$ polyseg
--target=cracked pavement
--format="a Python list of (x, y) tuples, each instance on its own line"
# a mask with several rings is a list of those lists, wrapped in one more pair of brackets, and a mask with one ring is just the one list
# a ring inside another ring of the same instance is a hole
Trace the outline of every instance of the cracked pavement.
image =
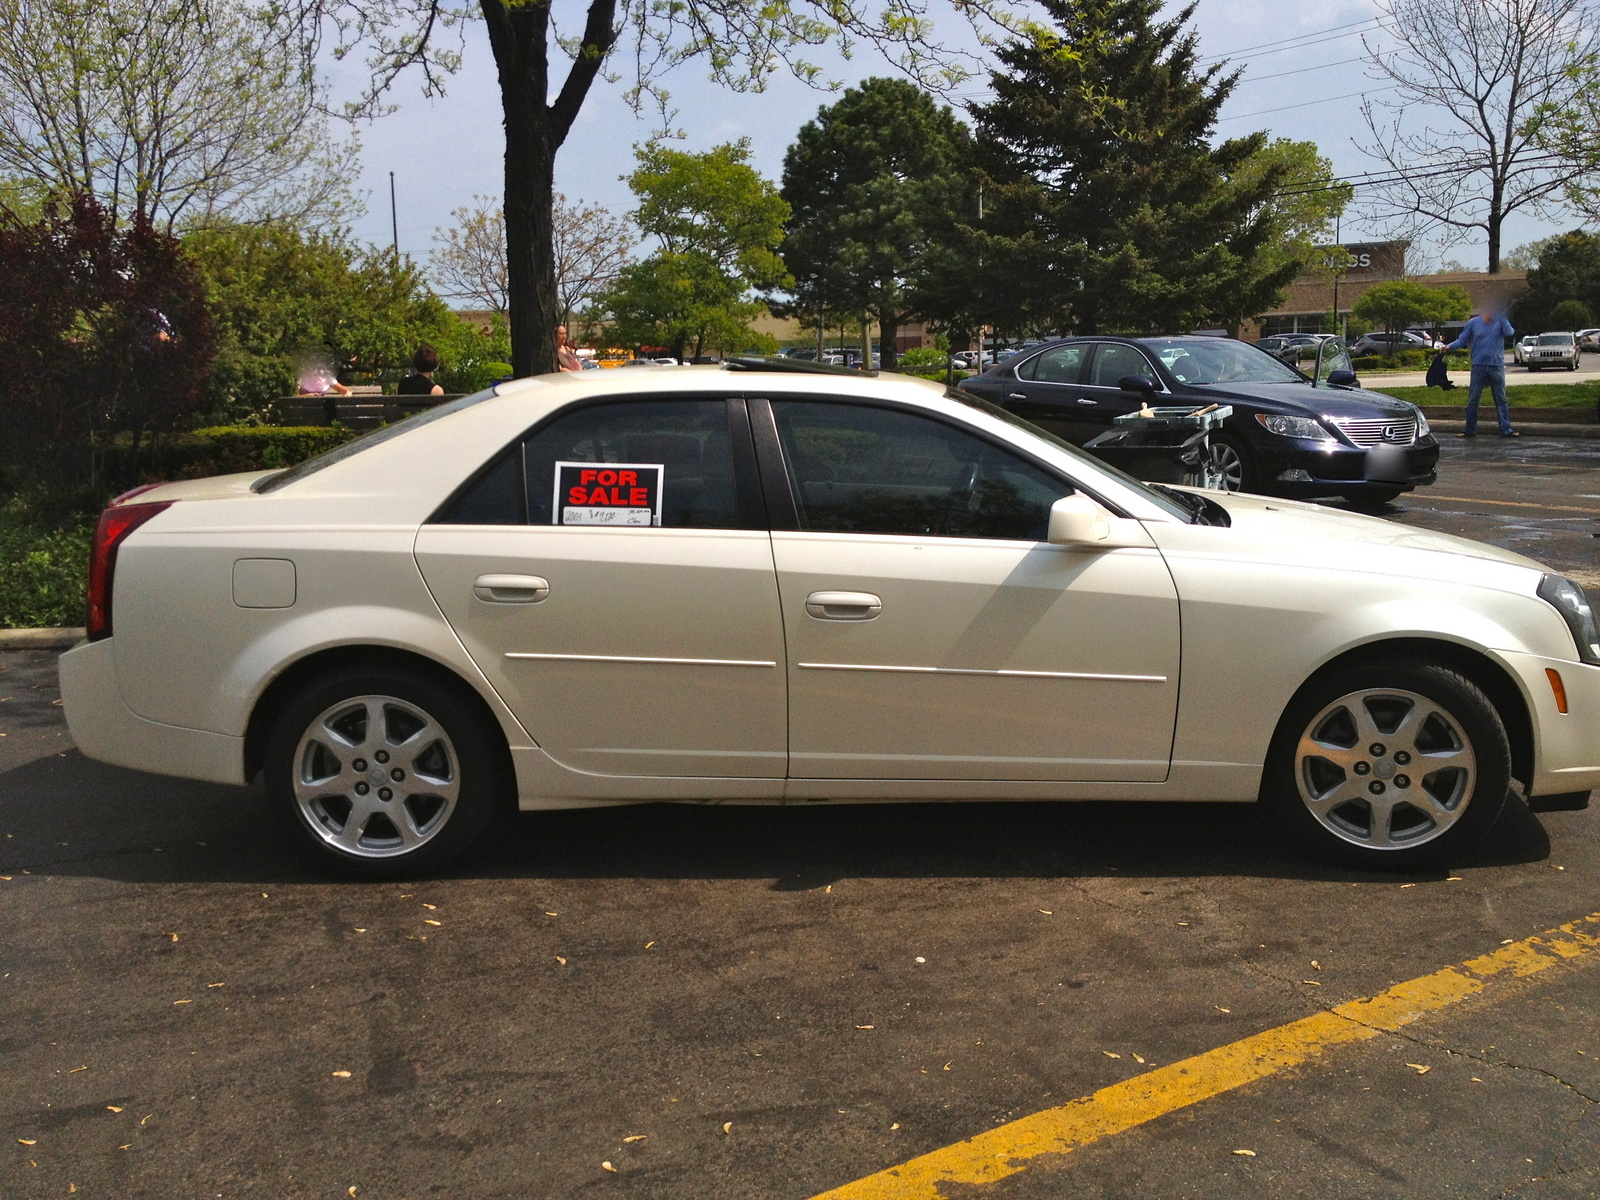
[[(72, 750), (54, 700), (53, 654), (0, 653), (0, 939), (0, 1200), (75, 1197), (450, 1197), (802, 1198), (1134, 1075), (1367, 995), (1600, 909), (1600, 810), (1532, 816), (1516, 801), (1489, 841), (1445, 870), (1402, 877), (1357, 874), (1295, 857), (1248, 806), (1153, 804), (879, 806), (770, 809), (641, 807), (516, 816), (450, 877), (412, 885), (335, 883), (311, 873), (265, 818), (257, 792), (145, 776), (85, 761)], [(951, 1197), (1511, 1197), (1552, 1200), (1600, 1195), (1600, 976), (1591, 955), (1116, 1136), (987, 1188), (952, 1188)], [(1563, 470), (1517, 493), (1529, 503), (1594, 504)], [(1451, 495), (1489, 494), (1505, 463), (1452, 465)], [(1527, 533), (1461, 504), (1453, 529), (1513, 540)], [(1583, 569), (1577, 532), (1561, 532), (1562, 569)], [(1433, 502), (1391, 514), (1398, 520), (1444, 521)]]

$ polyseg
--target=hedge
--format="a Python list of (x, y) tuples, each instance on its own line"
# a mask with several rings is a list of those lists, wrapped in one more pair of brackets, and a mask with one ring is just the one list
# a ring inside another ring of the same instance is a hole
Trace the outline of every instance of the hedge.
[(357, 431), (336, 425), (331, 427), (313, 426), (222, 426), (199, 429), (185, 437), (175, 448), (177, 478), (193, 478), (291, 466), (328, 450), (354, 437)]
[(83, 625), (88, 555), (96, 517), (83, 514), (45, 521), (29, 510), (22, 501), (14, 497), (0, 508), (0, 628), (67, 627)]

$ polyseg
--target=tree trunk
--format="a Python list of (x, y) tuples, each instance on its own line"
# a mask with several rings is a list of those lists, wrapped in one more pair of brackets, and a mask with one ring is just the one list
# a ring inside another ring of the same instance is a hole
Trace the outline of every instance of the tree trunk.
[(881, 369), (885, 371), (893, 371), (897, 363), (897, 335), (899, 324), (899, 314), (893, 305), (885, 303), (880, 310), (880, 341)]
[(555, 328), (565, 317), (555, 278), (553, 212), (555, 158), (616, 35), (614, 27), (615, 0), (591, 0), (580, 50), (554, 103), (546, 102), (550, 89), (548, 65), (549, 5), (515, 0), (480, 0), (499, 77), (506, 137), (504, 210), (507, 249), (509, 325), (513, 374), (520, 376), (557, 371)]
[(1505, 216), (1501, 209), (1501, 190), (1497, 183), (1493, 194), (1487, 222), (1488, 252), (1488, 273), (1495, 274), (1500, 271), (1501, 244), (1502, 224)]
[(872, 369), (870, 348), (871, 342), (870, 322), (867, 315), (864, 311), (860, 318), (859, 325), (861, 345), (861, 357), (859, 369), (863, 371), (868, 371)]
[[(551, 251), (553, 232), (552, 214), (555, 147), (551, 145), (543, 114), (527, 111), (530, 106), (516, 105), (508, 88), (505, 93), (507, 147), (505, 165), (505, 217), (508, 260), (509, 323), (513, 375), (520, 376), (557, 371), (555, 329), (562, 319)], [(515, 114), (514, 106), (524, 110)]]

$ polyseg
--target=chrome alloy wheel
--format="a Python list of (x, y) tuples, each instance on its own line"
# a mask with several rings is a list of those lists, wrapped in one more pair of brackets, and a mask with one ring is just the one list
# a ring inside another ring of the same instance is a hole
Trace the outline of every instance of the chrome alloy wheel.
[(1234, 493), (1241, 492), (1245, 468), (1242, 457), (1235, 447), (1225, 442), (1218, 441), (1209, 443), (1209, 465), (1213, 476), (1217, 479), (1220, 490)]
[(1323, 708), (1308, 724), (1296, 748), (1295, 776), (1302, 802), (1321, 826), (1348, 843), (1376, 850), (1398, 850), (1431, 842), (1451, 828), (1466, 810), (1476, 785), (1477, 767), (1473, 748), (1457, 719), (1438, 703), (1414, 692), (1399, 690), (1365, 690), (1346, 694)]
[(420, 707), (392, 696), (364, 695), (341, 701), (320, 714), (300, 737), (293, 756), (292, 787), (301, 814), (310, 829), (331, 847), (355, 857), (381, 859), (413, 852), (443, 831), (460, 795), (459, 756), (444, 728)]

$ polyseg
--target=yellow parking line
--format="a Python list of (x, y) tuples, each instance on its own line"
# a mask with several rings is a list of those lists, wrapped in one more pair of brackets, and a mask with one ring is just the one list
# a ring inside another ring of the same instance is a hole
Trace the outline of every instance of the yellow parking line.
[(1484, 994), (1506, 979), (1526, 978), (1567, 960), (1600, 954), (1600, 912), (1432, 974), (1398, 984), (1370, 999), (1353, 1001), (1124, 1081), (1060, 1107), (1047, 1109), (821, 1194), (812, 1200), (940, 1200), (945, 1184), (988, 1184), (1026, 1170), (1035, 1158), (1066, 1153), (1313, 1059), (1335, 1045), (1366, 1040), (1397, 1029), (1473, 995)]
[(1431, 493), (1414, 497), (1414, 498), (1490, 505), (1495, 506), (1532, 508), (1545, 510), (1594, 514), (1600, 514), (1600, 509), (1595, 508), (1488, 499), (1451, 496)]

